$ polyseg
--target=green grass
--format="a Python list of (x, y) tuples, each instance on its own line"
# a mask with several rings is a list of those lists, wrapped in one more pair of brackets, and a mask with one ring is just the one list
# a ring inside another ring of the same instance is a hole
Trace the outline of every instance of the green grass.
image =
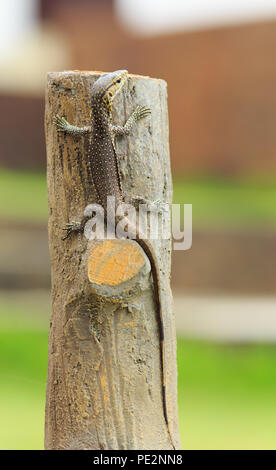
[(275, 399), (276, 387), (276, 377), (274, 372), (276, 357), (276, 346), (270, 345), (252, 345), (234, 346), (183, 340), (179, 339), (178, 344), (178, 366), (179, 374), (178, 378), (179, 392), (179, 417), (182, 446), (187, 449), (276, 449), (276, 403)]
[(0, 412), (1, 419), (0, 432), (0, 449), (39, 449), (43, 448), (43, 435), (44, 431), (43, 427), (46, 387), (47, 355), (47, 332), (31, 331), (27, 332), (23, 330), (18, 332), (17, 331), (5, 331), (0, 333)]
[(4, 169), (0, 169), (0, 218), (10, 221), (10, 220), (31, 222), (37, 223), (46, 221), (48, 216), (47, 201), (46, 178), (45, 174), (36, 172), (18, 171), (13, 171)]
[(38, 291), (22, 293), (6, 292), (2, 291), (0, 305), (0, 421), (0, 449), (43, 449), (43, 426), (45, 402), (47, 366), (48, 315), (50, 303), (48, 293)]
[[(204, 177), (195, 177), (190, 180), (178, 177), (174, 178), (174, 203), (193, 203), (193, 228), (259, 228), (276, 227), (276, 177), (270, 176), (251, 179), (229, 180)], [(46, 186), (46, 176), (41, 173), (12, 171), (0, 168), (0, 219), (24, 221), (36, 223), (46, 221), (48, 216)]]
[(39, 449), (43, 448), (43, 426), (46, 388), (47, 356), (47, 331), (40, 331), (34, 330), (26, 331), (26, 329), (9, 331), (5, 328), (0, 334), (0, 414), (1, 418), (0, 433), (0, 449)]
[(176, 178), (174, 180), (174, 203), (183, 204), (193, 204), (193, 228), (202, 228), (253, 228), (262, 229), (268, 227), (276, 227), (276, 177), (266, 179), (256, 179), (228, 180), (209, 178), (198, 178), (191, 180), (187, 180)]
[[(182, 445), (186, 449), (276, 449), (276, 376), (275, 372), (276, 354), (276, 345), (225, 345), (178, 339), (178, 352), (179, 417)], [(49, 294), (37, 293), (36, 295), (7, 293), (1, 292), (0, 317), (0, 449), (43, 449), (44, 414), (47, 364), (47, 334), (49, 302)]]

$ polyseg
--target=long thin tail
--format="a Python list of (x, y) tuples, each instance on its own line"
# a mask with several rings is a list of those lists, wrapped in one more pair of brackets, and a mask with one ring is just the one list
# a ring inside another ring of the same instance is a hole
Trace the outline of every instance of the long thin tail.
[(158, 312), (159, 327), (160, 345), (160, 357), (161, 361), (162, 381), (162, 392), (163, 404), (164, 416), (166, 423), (171, 443), (174, 450), (176, 449), (173, 437), (171, 432), (169, 423), (167, 410), (166, 387), (166, 375), (165, 352), (165, 344), (164, 329), (162, 309), (161, 300), (161, 290), (159, 270), (158, 265), (158, 261), (154, 252), (153, 248), (151, 244), (148, 240), (136, 237), (136, 241), (141, 247), (144, 251), (149, 259), (151, 265), (151, 269), (154, 283), (154, 289)]

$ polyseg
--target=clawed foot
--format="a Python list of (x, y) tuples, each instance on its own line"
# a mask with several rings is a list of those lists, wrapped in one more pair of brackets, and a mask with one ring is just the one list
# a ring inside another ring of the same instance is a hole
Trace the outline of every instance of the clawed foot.
[(56, 126), (58, 131), (63, 132), (65, 132), (67, 129), (69, 125), (68, 121), (63, 117), (62, 117), (57, 114), (54, 118), (53, 121), (53, 122)]
[(148, 210), (151, 211), (156, 212), (160, 214), (165, 212), (166, 210), (166, 204), (161, 201), (161, 199), (160, 199), (153, 201), (149, 203), (148, 204)]
[(73, 221), (71, 222), (66, 224), (66, 226), (61, 229), (67, 231), (66, 235), (63, 238), (62, 236), (62, 240), (64, 240), (68, 238), (73, 232), (77, 232), (78, 233), (82, 231), (83, 229), (82, 223), (77, 221)]
[(150, 201), (142, 197), (138, 196), (131, 199), (131, 202), (138, 211), (141, 204), (142, 205), (147, 207), (143, 208), (147, 211), (151, 211), (161, 213), (163, 213), (165, 209), (164, 204), (160, 199), (154, 201)]
[(139, 106), (134, 110), (135, 117), (137, 121), (151, 114), (151, 109), (145, 106)]
[(153, 208), (153, 210), (157, 211), (158, 213), (162, 213), (166, 211), (166, 206), (168, 206), (164, 203), (163, 203), (161, 199), (160, 199), (153, 201), (151, 204)]

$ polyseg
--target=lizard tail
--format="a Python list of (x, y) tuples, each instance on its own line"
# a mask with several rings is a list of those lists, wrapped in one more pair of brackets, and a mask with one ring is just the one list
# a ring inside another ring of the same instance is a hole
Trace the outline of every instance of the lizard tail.
[(160, 278), (158, 266), (158, 261), (155, 255), (153, 248), (151, 244), (148, 240), (137, 237), (136, 240), (146, 254), (151, 264), (151, 268), (154, 284), (154, 289), (158, 312), (159, 331), (160, 341), (160, 357), (161, 361), (162, 383), (162, 394), (164, 418), (166, 423), (171, 444), (174, 450), (176, 449), (175, 443), (172, 435), (168, 418), (167, 406), (166, 383), (165, 344), (163, 318), (161, 300), (161, 291)]

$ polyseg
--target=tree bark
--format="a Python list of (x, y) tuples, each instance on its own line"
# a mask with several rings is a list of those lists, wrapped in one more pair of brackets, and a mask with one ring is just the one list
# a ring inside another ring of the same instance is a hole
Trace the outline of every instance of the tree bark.
[[(73, 124), (83, 126), (90, 124), (90, 90), (93, 83), (99, 76), (99, 72), (68, 72), (48, 74), (45, 123), (46, 133), (49, 212), (49, 243), (51, 262), (52, 292), (52, 312), (50, 324), (48, 373), (45, 428), (45, 449), (171, 449), (163, 410), (160, 353), (158, 321), (148, 259), (136, 242), (131, 240), (87, 241), (85, 237), (74, 234), (64, 241), (62, 229), (66, 223), (81, 217), (86, 206), (97, 201), (95, 191), (89, 182), (85, 154), (87, 147), (85, 138), (77, 138), (57, 132), (52, 120), (57, 113)], [(129, 196), (142, 196), (153, 201), (158, 199), (171, 204), (172, 192), (169, 151), (166, 83), (162, 80), (130, 75), (124, 90), (116, 97), (113, 108), (114, 123), (122, 125), (137, 105), (148, 105), (152, 111), (151, 117), (140, 121), (131, 136), (117, 140), (117, 150), (124, 193)], [(168, 414), (175, 443), (179, 446), (177, 406), (176, 338), (170, 286), (171, 240), (152, 240), (162, 270), (162, 301), (165, 305), (164, 312)], [(115, 276), (112, 267), (119, 259), (121, 266)], [(96, 268), (104, 265), (108, 267), (99, 273)], [(169, 227), (170, 221), (168, 216), (163, 222)], [(128, 262), (131, 271), (125, 274)], [(128, 249), (131, 257), (124, 256)]]

